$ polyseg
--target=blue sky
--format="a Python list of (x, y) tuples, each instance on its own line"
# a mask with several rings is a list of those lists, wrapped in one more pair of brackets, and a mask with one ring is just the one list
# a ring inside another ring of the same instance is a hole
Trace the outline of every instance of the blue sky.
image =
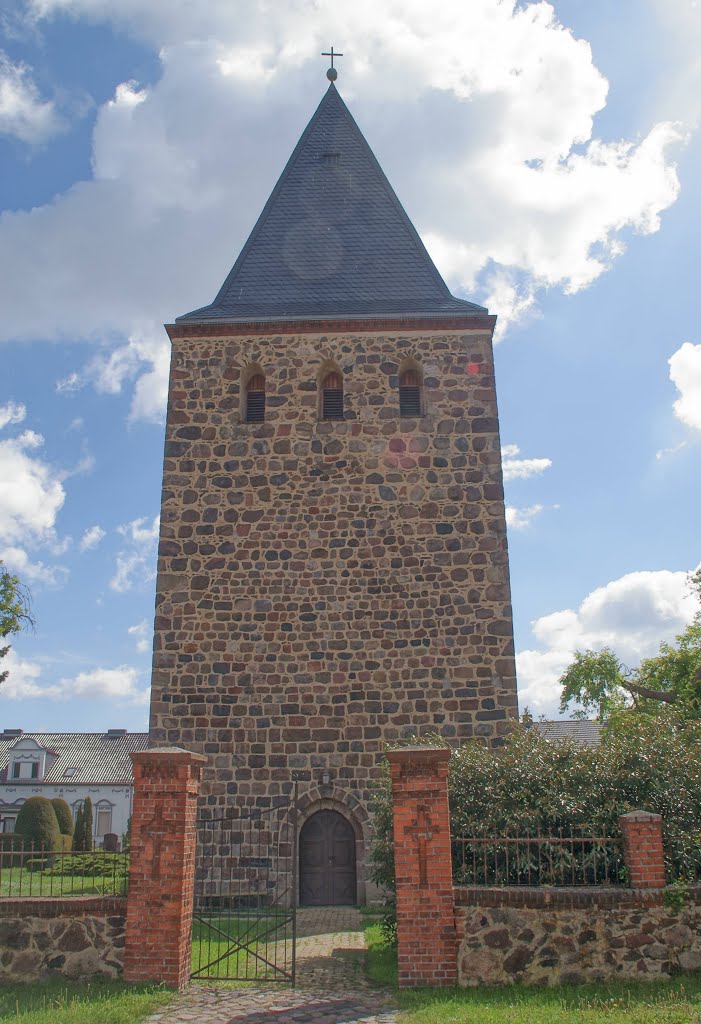
[(0, 0), (0, 557), (31, 585), (38, 629), (15, 640), (0, 698), (0, 727), (87, 729), (146, 727), (164, 412), (169, 349), (162, 323), (212, 300), (325, 87), (323, 49), (341, 49), (339, 88), (453, 291), (487, 305), (500, 317), (496, 356), (521, 704), (551, 716), (558, 705), (557, 678), (576, 649), (613, 644), (631, 666), (685, 626), (696, 608), (685, 575), (699, 563), (698, 523), (701, 494), (701, 339), (697, 310), (701, 80), (701, 6), (685, 0), (573, 0), (556, 4), (445, 0), (436, 14), (417, 0), (360, 0), (352, 5), (296, 0), (271, 8), (258, 0), (193, 5), (183, 0)]

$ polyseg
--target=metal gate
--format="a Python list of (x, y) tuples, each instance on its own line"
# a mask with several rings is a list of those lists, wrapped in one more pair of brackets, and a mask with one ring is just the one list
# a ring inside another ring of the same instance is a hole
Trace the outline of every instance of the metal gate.
[(295, 964), (297, 883), (296, 860), (297, 838), (296, 783), (292, 800), (282, 805), (264, 809), (234, 806), (224, 816), (198, 818), (193, 920), (192, 979), (211, 981), (221, 980), (295, 982)]

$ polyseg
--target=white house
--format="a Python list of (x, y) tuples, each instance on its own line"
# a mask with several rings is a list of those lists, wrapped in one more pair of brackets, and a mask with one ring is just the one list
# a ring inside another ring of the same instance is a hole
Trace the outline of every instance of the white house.
[(148, 733), (129, 733), (124, 729), (110, 729), (103, 733), (26, 733), (19, 729), (6, 729), (0, 735), (0, 831), (13, 832), (20, 807), (30, 796), (61, 797), (69, 804), (75, 817), (79, 807), (88, 795), (93, 803), (94, 842), (99, 845), (106, 834), (113, 833), (120, 839), (126, 831), (131, 812), (133, 785), (130, 753), (148, 749)]

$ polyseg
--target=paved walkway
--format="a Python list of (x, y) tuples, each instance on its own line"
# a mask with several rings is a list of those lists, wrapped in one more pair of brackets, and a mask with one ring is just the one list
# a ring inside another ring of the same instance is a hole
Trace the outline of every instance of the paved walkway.
[(194, 983), (168, 1008), (147, 1018), (146, 1024), (283, 1024), (396, 1024), (397, 1018), (391, 994), (373, 986), (366, 980), (364, 970), (364, 939), (361, 916), (356, 908), (311, 908), (299, 910), (297, 916), (297, 987), (293, 989), (286, 985), (268, 984), (237, 989)]

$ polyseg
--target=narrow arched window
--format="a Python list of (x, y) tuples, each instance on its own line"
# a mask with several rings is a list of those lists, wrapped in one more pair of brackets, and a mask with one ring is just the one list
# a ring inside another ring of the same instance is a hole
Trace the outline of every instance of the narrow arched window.
[(322, 383), (322, 419), (343, 419), (343, 382), (341, 374), (336, 371), (332, 371), (325, 376)]
[(257, 373), (252, 376), (248, 382), (246, 390), (246, 422), (252, 423), (263, 422), (265, 419), (265, 378), (263, 374)]
[(400, 416), (405, 417), (419, 417), (421, 414), (421, 389), (420, 376), (417, 370), (411, 369), (407, 369), (400, 375), (399, 382), (399, 394)]

